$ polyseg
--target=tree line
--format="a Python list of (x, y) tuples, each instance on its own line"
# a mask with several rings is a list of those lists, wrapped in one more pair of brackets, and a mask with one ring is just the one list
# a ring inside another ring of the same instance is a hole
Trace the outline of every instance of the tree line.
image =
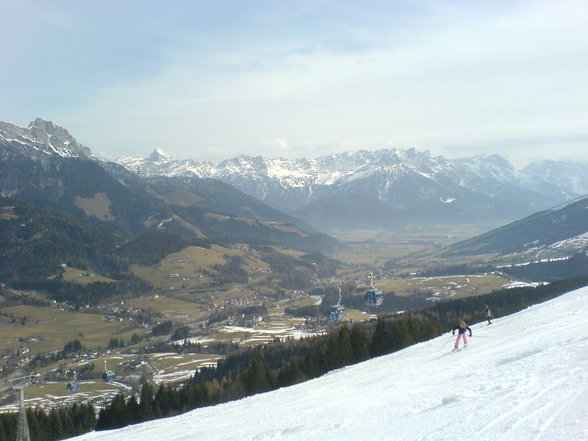
[[(96, 427), (96, 411), (94, 407), (91, 403), (81, 403), (65, 407), (54, 408), (48, 412), (38, 407), (34, 409), (28, 408), (26, 412), (29, 429), (29, 433), (31, 441), (52, 441), (64, 439), (83, 434), (92, 430)], [(14, 441), (17, 435), (18, 413), (2, 413), (0, 416), (0, 441)]]

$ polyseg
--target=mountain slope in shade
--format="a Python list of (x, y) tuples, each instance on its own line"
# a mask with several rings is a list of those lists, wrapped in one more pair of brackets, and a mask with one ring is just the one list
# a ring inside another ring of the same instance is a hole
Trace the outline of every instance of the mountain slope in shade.
[(576, 441), (588, 438), (588, 329), (585, 325), (585, 317), (588, 312), (588, 288), (583, 288), (545, 303), (531, 307), (514, 315), (496, 319), (491, 326), (482, 323), (472, 326), (473, 336), (467, 349), (451, 353), (453, 338), (450, 333), (395, 353), (336, 371), (315, 380), (225, 404), (196, 410), (173, 418), (152, 421), (112, 431), (90, 433), (74, 439), (88, 441), (142, 441), (146, 439), (184, 441), (203, 439), (210, 441), (241, 440), (328, 441), (359, 440), (443, 441), (465, 439), (475, 441), (501, 440), (534, 441)]
[[(471, 255), (491, 253), (498, 254), (520, 253), (533, 251), (537, 253), (542, 252), (547, 248), (553, 247), (554, 254), (560, 249), (565, 257), (570, 255), (570, 250), (580, 250), (585, 248), (585, 242), (577, 239), (588, 233), (588, 197), (567, 204), (562, 208), (537, 212), (530, 216), (451, 246), (443, 255)], [(565, 242), (570, 246), (564, 247), (561, 242)]]
[(4, 282), (43, 280), (55, 273), (62, 263), (67, 262), (72, 266), (80, 268), (91, 268), (95, 270), (120, 271), (119, 264), (112, 254), (121, 243), (121, 239), (112, 233), (77, 217), (27, 204), (19, 200), (0, 198), (0, 279)]

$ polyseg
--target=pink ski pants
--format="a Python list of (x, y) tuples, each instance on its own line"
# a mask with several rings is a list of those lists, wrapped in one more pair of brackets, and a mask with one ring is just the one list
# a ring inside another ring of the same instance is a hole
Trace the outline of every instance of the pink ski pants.
[(460, 338), (463, 338), (463, 343), (465, 347), (468, 344), (467, 339), (467, 333), (463, 332), (465, 333), (461, 334), (458, 333), (457, 338), (455, 342), (454, 348), (457, 349), (458, 349), (460, 340)]

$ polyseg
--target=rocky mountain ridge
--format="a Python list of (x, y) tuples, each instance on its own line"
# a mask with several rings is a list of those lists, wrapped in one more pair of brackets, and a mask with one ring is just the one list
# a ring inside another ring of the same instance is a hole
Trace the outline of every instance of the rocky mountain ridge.
[(37, 118), (26, 128), (22, 128), (11, 123), (0, 121), (0, 138), (3, 148), (0, 153), (4, 155), (8, 153), (25, 153), (30, 156), (34, 156), (38, 158), (44, 156), (56, 155), (63, 158), (82, 158), (89, 159), (94, 158), (89, 148), (80, 144), (63, 128), (41, 118)]
[[(140, 179), (208, 179), (223, 182), (282, 212), (288, 213), (323, 231), (372, 228), (394, 230), (434, 225), (464, 223), (481, 225), (481, 229), (495, 227), (588, 193), (588, 165), (584, 164), (543, 161), (519, 170), (499, 155), (480, 155), (467, 158), (451, 159), (414, 149), (387, 149), (338, 153), (315, 158), (292, 159), (240, 156), (217, 163), (189, 160), (175, 160), (159, 147), (146, 159), (121, 157), (115, 163), (105, 163), (92, 156), (88, 148), (79, 144), (65, 129), (38, 118), (25, 129), (10, 123), (0, 123), (0, 156), (19, 155), (36, 161), (54, 158), (89, 160), (109, 170), (121, 183), (136, 180), (122, 172), (123, 167)], [(13, 196), (24, 186), (38, 166), (21, 164), (21, 175), (4, 181), (1, 189), (4, 196)]]
[[(451, 159), (412, 149), (388, 149), (339, 153), (316, 158), (282, 159), (263, 157), (240, 156), (216, 164), (191, 160), (173, 160), (170, 155), (158, 148), (148, 159), (120, 157), (117, 163), (142, 176), (194, 176), (218, 179), (283, 211), (289, 212), (320, 228), (337, 228), (340, 222), (351, 228), (366, 224), (359, 213), (369, 204), (372, 216), (368, 226), (381, 227), (406, 224), (410, 218), (411, 222), (427, 222), (432, 217), (441, 222), (504, 222), (573, 198), (588, 191), (588, 181), (579, 177), (565, 177), (557, 173), (558, 165), (553, 163), (546, 175), (544, 165), (536, 164), (518, 171), (504, 158), (496, 154), (457, 159)], [(575, 175), (582, 176), (584, 168), (576, 164)], [(568, 171), (572, 168), (567, 164), (562, 164), (560, 169)], [(332, 207), (327, 213), (324, 206)]]
[[(128, 240), (145, 233), (154, 231), (170, 233), (189, 238), (230, 239), (265, 241), (291, 247), (315, 250), (335, 244), (336, 240), (320, 234), (302, 221), (279, 211), (219, 180), (185, 176), (144, 178), (114, 163), (101, 161), (92, 155), (89, 149), (81, 145), (64, 129), (48, 121), (37, 119), (26, 128), (21, 128), (9, 123), (2, 123), (0, 135), (0, 197), (14, 198), (36, 206), (70, 214), (100, 226)], [(162, 154), (151, 159), (165, 160)]]

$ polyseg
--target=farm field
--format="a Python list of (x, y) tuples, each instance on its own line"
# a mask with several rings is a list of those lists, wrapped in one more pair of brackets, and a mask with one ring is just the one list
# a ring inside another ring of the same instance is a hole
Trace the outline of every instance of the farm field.
[(214, 281), (212, 276), (216, 273), (214, 265), (222, 265), (227, 263), (227, 257), (236, 256), (243, 258), (245, 262), (244, 267), (250, 277), (264, 277), (270, 268), (267, 263), (256, 257), (256, 253), (250, 253), (245, 250), (228, 248), (213, 244), (210, 249), (193, 246), (188, 247), (179, 252), (170, 254), (158, 264), (151, 266), (133, 265), (131, 269), (135, 275), (147, 281), (158, 288), (170, 290), (179, 289), (191, 289), (208, 286)]
[(114, 280), (91, 272), (73, 267), (68, 266), (63, 268), (63, 280), (69, 282), (81, 284), (86, 284), (98, 282), (104, 282), (106, 283), (115, 282)]
[(480, 294), (485, 294), (503, 288), (509, 281), (501, 277), (494, 275), (464, 275), (462, 276), (448, 276), (426, 277), (405, 278), (381, 280), (374, 280), (374, 286), (385, 292), (393, 292), (397, 295), (402, 296), (406, 296), (420, 292), (431, 292), (433, 296), (440, 298), (457, 298)]
[[(367, 266), (378, 268), (395, 261), (402, 265), (402, 272), (407, 272), (412, 269), (417, 270), (418, 266), (430, 263), (417, 258), (481, 233), (492, 228), (491, 226), (459, 225), (461, 226), (440, 226), (430, 231), (420, 231), (417, 227), (416, 231), (397, 233), (380, 230), (367, 230), (347, 231), (335, 236), (340, 239), (346, 241), (347, 246), (331, 256), (349, 266), (341, 269), (340, 273), (346, 275), (356, 274), (357, 266)], [(404, 262), (415, 259), (415, 267), (411, 269), (405, 267)], [(392, 265), (394, 271), (400, 270)]]
[(61, 348), (67, 343), (75, 339), (79, 340), (87, 347), (106, 346), (112, 337), (123, 338), (129, 338), (136, 327), (136, 323), (132, 320), (108, 320), (103, 314), (83, 313), (61, 309), (57, 307), (45, 307), (25, 305), (2, 307), (3, 314), (8, 314), (15, 318), (15, 324), (6, 323), (0, 326), (0, 352), (5, 353), (20, 349), (25, 347), (33, 353), (48, 352)]
[(141, 297), (127, 300), (126, 304), (131, 307), (159, 313), (166, 317), (177, 317), (182, 316), (189, 320), (196, 320), (204, 318), (207, 314), (206, 310), (201, 304), (172, 297), (160, 295), (155, 296)]

